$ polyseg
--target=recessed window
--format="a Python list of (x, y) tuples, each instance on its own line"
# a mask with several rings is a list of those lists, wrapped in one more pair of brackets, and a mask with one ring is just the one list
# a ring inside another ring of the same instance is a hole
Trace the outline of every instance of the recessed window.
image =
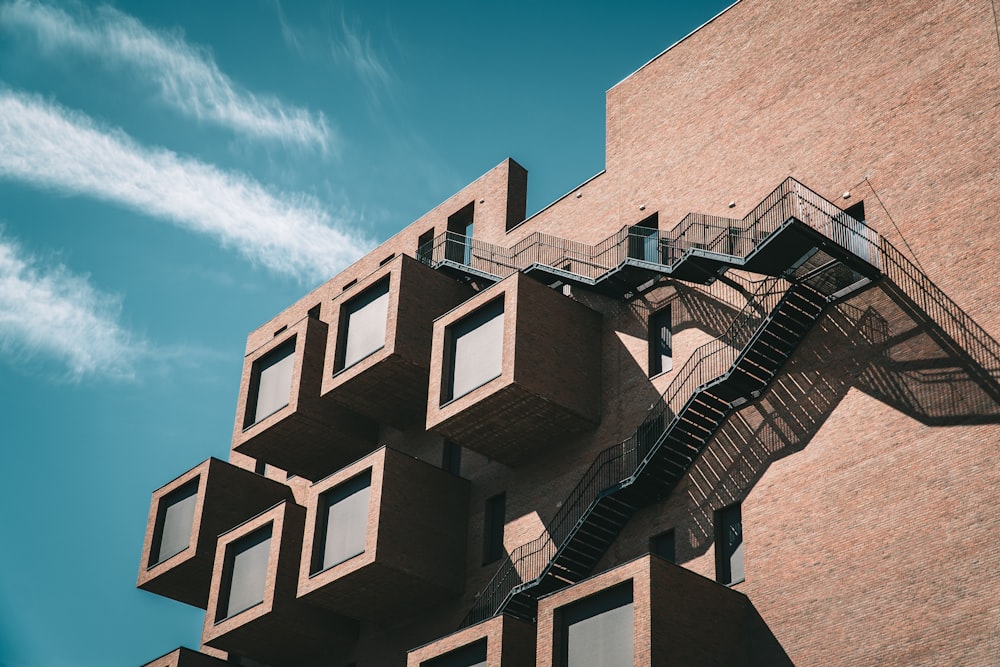
[(371, 481), (371, 470), (364, 473), (322, 494), (319, 499), (319, 507), (312, 572), (314, 574), (345, 561), (364, 552), (366, 543)]
[(484, 509), (483, 558), (483, 566), (492, 563), (504, 557), (505, 494), (499, 494), (486, 500)]
[(199, 482), (197, 478), (167, 494), (161, 499), (158, 507), (150, 557), (150, 566), (160, 563), (188, 548), (190, 543)]
[(629, 237), (628, 252), (630, 257), (643, 261), (654, 263), (660, 263), (659, 248), (658, 215), (654, 213), (629, 229)]
[(250, 397), (248, 401), (246, 427), (255, 424), (288, 405), (290, 399), (295, 357), (295, 336), (254, 362), (251, 376)]
[(443, 469), (455, 475), (461, 475), (461, 447), (456, 443), (446, 440), (443, 445), (442, 464)]
[(471, 263), (472, 255), (472, 241), (474, 230), (474, 201), (470, 203), (447, 219), (447, 228), (445, 258), (452, 261), (467, 265)]
[(502, 369), (503, 325), (504, 303), (502, 298), (490, 303), (448, 328), (446, 335), (447, 353), (442, 403), (461, 397), (476, 388), (501, 375)]
[(473, 643), (457, 649), (443, 655), (421, 663), (421, 667), (486, 667), (487, 661), (487, 640), (484, 638)]
[(568, 605), (559, 611), (561, 639), (562, 666), (567, 667), (620, 667), (632, 665), (634, 652), (633, 584), (629, 582)]
[(350, 367), (375, 352), (383, 348), (385, 344), (389, 295), (389, 281), (388, 276), (346, 303), (341, 310), (336, 371), (340, 371)]
[(650, 543), (650, 552), (663, 558), (672, 563), (676, 563), (675, 533), (672, 528), (651, 538)]
[(745, 580), (741, 508), (737, 503), (716, 513), (716, 565), (718, 582), (727, 585), (733, 585)]
[(650, 315), (649, 321), (649, 377), (654, 376), (672, 369), (672, 345), (671, 308), (668, 306)]
[(417, 259), (426, 264), (430, 265), (433, 263), (434, 247), (434, 230), (432, 227), (418, 237), (417, 246), (417, 251), (416, 255)]
[(216, 618), (217, 622), (231, 617), (264, 601), (272, 531), (272, 523), (236, 540), (227, 546)]

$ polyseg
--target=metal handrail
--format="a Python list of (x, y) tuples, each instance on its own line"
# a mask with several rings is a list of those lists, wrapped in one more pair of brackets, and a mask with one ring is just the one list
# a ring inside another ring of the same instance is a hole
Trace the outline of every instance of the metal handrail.
[(538, 232), (532, 233), (511, 247), (487, 243), (452, 231), (446, 231), (420, 247), (417, 258), (433, 267), (445, 264), (461, 265), (499, 280), (533, 266), (540, 266), (574, 275), (579, 281), (588, 284), (597, 284), (630, 260), (663, 267), (666, 272), (671, 271), (691, 253), (709, 252), (734, 258), (733, 265), (737, 266), (792, 219), (798, 220), (876, 268), (881, 268), (879, 235), (865, 224), (852, 218), (838, 207), (793, 178), (788, 178), (742, 219), (734, 219), (690, 213), (671, 229), (662, 231), (638, 226), (625, 226), (596, 245), (591, 245)]

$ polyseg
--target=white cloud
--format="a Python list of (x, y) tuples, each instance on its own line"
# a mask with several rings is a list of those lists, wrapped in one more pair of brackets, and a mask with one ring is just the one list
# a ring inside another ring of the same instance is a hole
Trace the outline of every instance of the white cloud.
[(331, 52), (335, 60), (346, 64), (353, 68), (368, 90), (373, 99), (377, 99), (380, 89), (388, 90), (392, 81), (392, 76), (388, 67), (371, 47), (370, 36), (349, 25), (342, 12), (340, 19), (340, 40), (331, 43)]
[(372, 244), (356, 233), (337, 228), (329, 215), (312, 196), (272, 193), (247, 175), (225, 171), (164, 149), (151, 149), (140, 145), (120, 131), (99, 128), (91, 118), (33, 96), (0, 89), (0, 176), (39, 186), (113, 202), (212, 237), (275, 272), (310, 281), (325, 280), (365, 253)]
[(25, 254), (15, 242), (0, 237), (0, 350), (6, 355), (26, 359), (42, 356), (55, 359), (66, 365), (69, 377), (74, 380), (95, 376), (123, 379), (132, 379), (136, 362), (147, 353), (146, 343), (132, 334), (119, 323), (120, 299), (100, 292), (90, 285), (86, 276), (73, 275), (63, 266), (40, 267), (38, 260)]
[(333, 133), (323, 114), (284, 104), (276, 97), (256, 95), (240, 88), (221, 72), (209, 51), (191, 46), (179, 35), (149, 29), (136, 19), (111, 7), (103, 6), (92, 13), (82, 8), (77, 18), (60, 9), (30, 0), (15, 0), (0, 7), (0, 24), (12, 30), (31, 31), (48, 50), (65, 49), (100, 58), (113, 65), (133, 68), (155, 84), (163, 101), (186, 115), (223, 126), (252, 137), (320, 148), (323, 152), (332, 147)]

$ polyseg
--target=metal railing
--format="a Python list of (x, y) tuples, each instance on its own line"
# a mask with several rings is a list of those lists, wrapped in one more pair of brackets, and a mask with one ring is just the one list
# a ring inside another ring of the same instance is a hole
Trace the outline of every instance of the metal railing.
[[(575, 275), (582, 282), (596, 284), (626, 263), (671, 269), (691, 254), (718, 258), (737, 267), (759, 247), (795, 219), (878, 270), (967, 354), (995, 387), (1000, 377), (1000, 345), (897, 249), (878, 234), (796, 180), (788, 178), (741, 220), (690, 214), (669, 231), (627, 226), (593, 246), (538, 233), (532, 234), (508, 250), (449, 233), (437, 237), (417, 255), (433, 267), (447, 260), (500, 279), (533, 266), (542, 266)], [(730, 373), (758, 331), (781, 302), (789, 284), (780, 277), (761, 281), (721, 337), (700, 346), (681, 368), (632, 436), (600, 452), (540, 537), (514, 549), (484, 589), (466, 619), (468, 625), (496, 615), (511, 597), (541, 581), (599, 499), (622, 488), (639, 475), (685, 410), (705, 387)]]
[(735, 316), (725, 332), (719, 337), (699, 347), (679, 371), (659, 400), (649, 410), (647, 416), (632, 436), (600, 452), (541, 535), (513, 550), (481, 593), (466, 620), (467, 625), (481, 621), (496, 614), (504, 603), (518, 588), (532, 585), (543, 576), (560, 548), (568, 541), (599, 498), (617, 490), (641, 473), (645, 463), (683, 411), (685, 404), (697, 393), (697, 389), (725, 375), (734, 365), (738, 357), (779, 301), (787, 284), (783, 279), (773, 278), (760, 282), (753, 296)]
[(637, 226), (626, 226), (594, 246), (536, 232), (509, 248), (481, 241), (448, 230), (418, 248), (417, 257), (432, 267), (451, 264), (499, 280), (532, 267), (545, 267), (557, 273), (565, 273), (586, 284), (596, 284), (627, 263), (646, 265), (668, 273), (691, 254), (715, 255), (737, 267), (776, 232), (782, 229), (794, 218), (876, 268), (880, 268), (879, 237), (876, 232), (794, 179), (788, 178), (741, 220), (690, 213), (669, 231)]

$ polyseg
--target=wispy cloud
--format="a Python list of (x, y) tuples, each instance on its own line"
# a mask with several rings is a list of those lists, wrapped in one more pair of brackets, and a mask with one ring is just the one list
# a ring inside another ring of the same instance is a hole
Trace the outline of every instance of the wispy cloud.
[(389, 68), (371, 46), (370, 35), (359, 28), (350, 24), (342, 12), (340, 19), (339, 39), (332, 41), (330, 48), (335, 60), (352, 68), (366, 86), (373, 99), (377, 99), (379, 93), (390, 88), (393, 78)]
[(334, 134), (322, 113), (314, 112), (286, 104), (273, 96), (260, 96), (242, 89), (220, 70), (208, 50), (190, 45), (180, 35), (151, 29), (132, 17), (106, 5), (92, 12), (81, 7), (76, 17), (61, 9), (29, 0), (15, 0), (0, 6), (0, 24), (11, 30), (31, 31), (43, 47), (51, 51), (63, 49), (98, 58), (115, 66), (132, 68), (154, 83), (163, 101), (188, 116), (220, 125), (247, 136), (291, 144), (319, 147), (323, 152), (333, 147)]
[(33, 96), (0, 88), (0, 176), (67, 193), (84, 195), (116, 203), (212, 237), (275, 272), (312, 282), (326, 279), (366, 252), (373, 245), (358, 233), (346, 230), (342, 220), (338, 225), (316, 199), (302, 194), (273, 193), (245, 174), (229, 172), (167, 150), (143, 147), (120, 131), (101, 128), (92, 119)]
[(121, 308), (120, 298), (97, 291), (89, 282), (87, 276), (74, 275), (61, 265), (43, 266), (39, 260), (25, 253), (14, 241), (0, 236), (0, 350), (7, 356), (22, 360), (44, 357), (66, 364), (68, 378), (75, 380), (96, 376), (117, 379), (132, 379), (136, 364), (148, 351), (147, 344), (123, 327), (119, 320)]

